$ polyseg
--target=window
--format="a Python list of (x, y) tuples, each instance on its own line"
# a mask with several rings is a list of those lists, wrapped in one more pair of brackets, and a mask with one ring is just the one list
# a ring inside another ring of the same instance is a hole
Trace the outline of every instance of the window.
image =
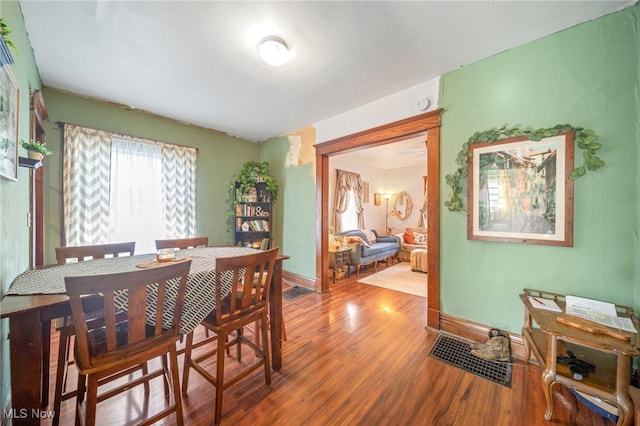
[(333, 222), (336, 233), (346, 230), (357, 229), (364, 229), (363, 200), (363, 182), (359, 174), (342, 170), (336, 170), (337, 173), (334, 205)]
[(344, 212), (340, 215), (342, 227), (343, 231), (349, 230), (358, 229), (358, 213), (356, 203), (356, 196), (354, 190), (349, 190), (348, 195), (348, 203), (346, 208)]
[(136, 251), (144, 253), (155, 251), (155, 241), (159, 234), (158, 230), (166, 229), (163, 219), (162, 196), (162, 162), (161, 147), (157, 145), (130, 141), (114, 138), (112, 142), (110, 176), (110, 202), (109, 213), (111, 242), (128, 241), (136, 240)]
[(70, 246), (100, 244), (112, 242), (136, 241), (136, 253), (155, 252), (155, 239), (189, 237), (195, 234), (196, 149), (117, 135), (108, 132), (65, 124), (63, 182), (65, 245)]

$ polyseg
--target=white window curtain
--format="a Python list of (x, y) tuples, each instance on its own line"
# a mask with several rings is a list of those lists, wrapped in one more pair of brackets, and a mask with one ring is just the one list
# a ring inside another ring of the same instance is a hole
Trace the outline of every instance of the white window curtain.
[(144, 253), (153, 252), (155, 248), (155, 240), (160, 235), (164, 235), (166, 227), (163, 222), (162, 185), (162, 150), (159, 145), (116, 138), (112, 138), (111, 150), (110, 185), (110, 241), (136, 241), (136, 251)]
[(155, 239), (189, 237), (195, 235), (196, 225), (196, 149), (129, 137), (108, 132), (65, 124), (64, 129), (63, 203), (65, 236), (62, 244), (69, 246), (98, 244), (136, 240), (136, 253), (155, 251)]
[[(363, 184), (360, 174), (337, 169), (336, 185), (335, 192), (333, 220), (335, 234), (347, 229), (343, 229), (342, 215), (350, 209), (357, 215), (357, 229), (364, 229), (363, 199)], [(353, 192), (353, 197), (349, 194)]]

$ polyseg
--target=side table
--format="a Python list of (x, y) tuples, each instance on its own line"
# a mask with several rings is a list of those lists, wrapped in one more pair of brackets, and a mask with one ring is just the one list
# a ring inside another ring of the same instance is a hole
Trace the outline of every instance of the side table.
[[(565, 310), (566, 305), (564, 295), (536, 290), (525, 289), (520, 297), (525, 309), (525, 319), (522, 333), (525, 346), (525, 361), (528, 361), (532, 351), (539, 364), (544, 370), (542, 374), (542, 384), (547, 406), (544, 416), (547, 421), (551, 419), (553, 408), (552, 385), (557, 383), (600, 398), (619, 407), (618, 425), (632, 425), (634, 421), (634, 405), (629, 393), (632, 358), (640, 355), (638, 334), (628, 333), (629, 340), (623, 340), (608, 335), (591, 332), (559, 322), (558, 318)], [(596, 370), (581, 380), (574, 378), (567, 365), (557, 363), (557, 355), (567, 355), (567, 351), (572, 351), (578, 358), (588, 361), (596, 366)], [(563, 312), (555, 312), (534, 307), (530, 301), (529, 296), (554, 300)], [(615, 305), (619, 315), (630, 317), (638, 331), (638, 321), (630, 307)]]
[(347, 277), (351, 276), (350, 275), (351, 255), (351, 248), (334, 251), (329, 251), (329, 267), (334, 271), (333, 278), (333, 282), (336, 283), (336, 271), (338, 267), (346, 267), (347, 273)]

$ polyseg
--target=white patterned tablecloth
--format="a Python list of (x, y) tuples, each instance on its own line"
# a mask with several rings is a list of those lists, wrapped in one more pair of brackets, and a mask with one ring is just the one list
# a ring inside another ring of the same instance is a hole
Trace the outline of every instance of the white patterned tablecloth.
[[(181, 329), (181, 333), (187, 334), (194, 329), (208, 314), (215, 306), (215, 258), (246, 255), (256, 253), (256, 249), (241, 247), (206, 247), (175, 251), (177, 258), (192, 258), (191, 266), (188, 278)], [(64, 277), (106, 274), (139, 270), (136, 265), (155, 258), (155, 253), (113, 258), (99, 259), (56, 266), (48, 268), (28, 271), (16, 277), (6, 295), (66, 294)], [(174, 305), (177, 288), (173, 287), (174, 292), (168, 292), (169, 308)], [(162, 321), (165, 326), (170, 326), (173, 318), (166, 314)], [(149, 299), (150, 306), (155, 306), (155, 295), (151, 291)], [(227, 294), (230, 290), (230, 281), (228, 286), (223, 284), (223, 289)], [(121, 308), (126, 310), (126, 304), (119, 299)], [(152, 315), (154, 311), (149, 309), (148, 316)]]

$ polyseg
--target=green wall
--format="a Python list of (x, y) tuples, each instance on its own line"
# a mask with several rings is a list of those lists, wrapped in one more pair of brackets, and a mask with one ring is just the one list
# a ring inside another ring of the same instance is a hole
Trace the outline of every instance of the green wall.
[[(0, 178), (0, 298), (4, 295), (14, 277), (29, 267), (29, 229), (27, 225), (27, 213), (29, 209), (29, 184), (30, 172), (27, 168), (18, 167), (18, 182)], [(30, 44), (24, 26), (21, 11), (17, 2), (3, 0), (0, 4), (0, 15), (11, 30), (10, 38), (20, 51), (19, 56), (10, 48), (15, 63), (9, 66), (19, 86), (19, 113), (18, 138), (27, 141), (30, 137), (30, 118), (29, 110), (31, 89), (41, 89), (41, 84)], [(8, 321), (2, 320), (0, 324), (0, 341), (1, 373), (0, 403), (4, 409), (8, 403), (10, 390), (9, 373), (9, 350), (7, 342)], [(26, 151), (19, 147), (19, 155), (26, 156)]]
[(309, 163), (294, 167), (285, 167), (285, 160), (289, 145), (288, 137), (279, 137), (272, 139), (261, 145), (261, 160), (269, 162), (271, 170), (279, 185), (279, 196), (274, 208), (274, 241), (280, 248), (280, 252), (291, 257), (283, 264), (283, 269), (310, 279), (315, 279), (316, 227), (316, 193), (314, 169), (315, 163)]
[(167, 119), (141, 112), (129, 110), (115, 105), (70, 95), (45, 88), (44, 97), (50, 119), (46, 131), (47, 146), (54, 153), (45, 160), (46, 263), (55, 262), (54, 247), (61, 245), (62, 229), (62, 158), (61, 151), (62, 131), (57, 122), (66, 122), (171, 143), (198, 148), (197, 171), (197, 234), (209, 236), (210, 244), (227, 244), (229, 240), (226, 225), (227, 205), (226, 200), (228, 187), (234, 175), (238, 173), (245, 161), (258, 160), (260, 153), (260, 148), (258, 144), (194, 126), (183, 124)]
[[(574, 247), (570, 248), (466, 240), (466, 214), (450, 212), (441, 204), (441, 300), (443, 313), (519, 333), (522, 326), (523, 309), (517, 295), (526, 287), (582, 296), (638, 307), (638, 142), (638, 20), (639, 10), (637, 6), (588, 22), (473, 64), (442, 77), (439, 102), (444, 111), (442, 117), (441, 191), (443, 204), (450, 194), (450, 188), (444, 184), (444, 175), (455, 172), (455, 155), (473, 133), (504, 125), (539, 128), (565, 123), (594, 130), (602, 143), (601, 155), (607, 166), (575, 181)], [(581, 150), (576, 149), (576, 164), (582, 164)]]

